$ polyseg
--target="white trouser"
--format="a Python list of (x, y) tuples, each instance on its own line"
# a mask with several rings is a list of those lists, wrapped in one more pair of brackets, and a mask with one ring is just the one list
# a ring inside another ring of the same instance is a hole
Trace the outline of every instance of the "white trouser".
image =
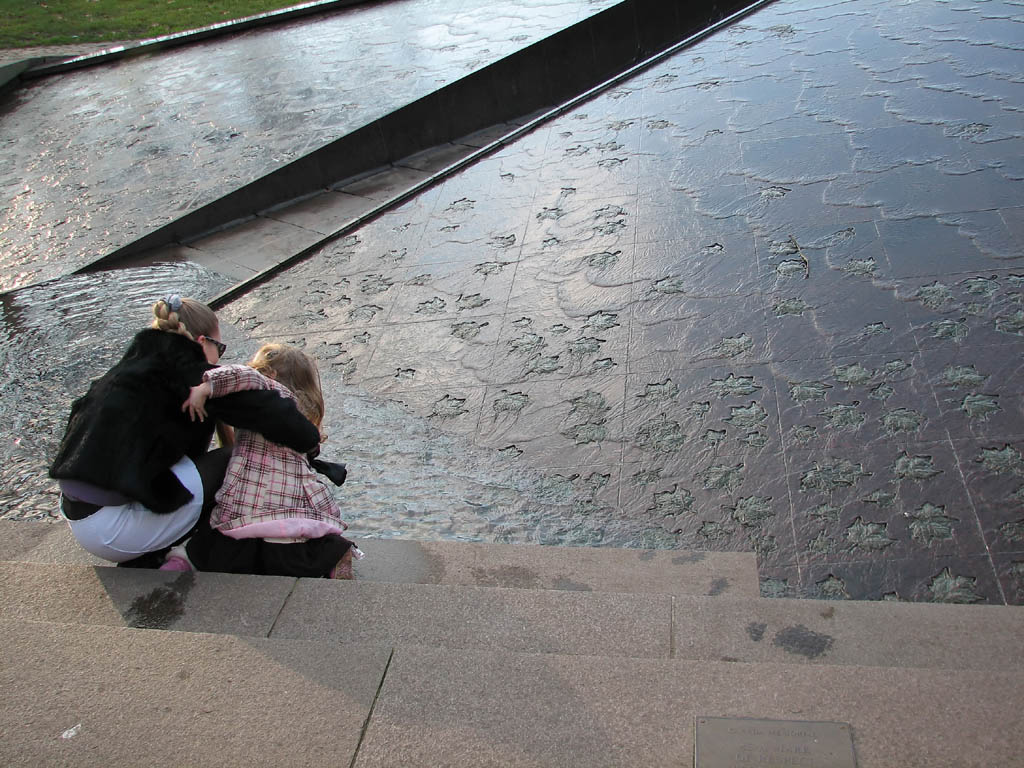
[(112, 562), (124, 562), (143, 554), (169, 546), (186, 534), (195, 524), (200, 517), (204, 496), (201, 478), (193, 461), (186, 456), (171, 467), (171, 471), (194, 496), (191, 500), (171, 513), (156, 514), (137, 501), (122, 505), (102, 507), (84, 519), (67, 521), (75, 537), (81, 546), (93, 555)]

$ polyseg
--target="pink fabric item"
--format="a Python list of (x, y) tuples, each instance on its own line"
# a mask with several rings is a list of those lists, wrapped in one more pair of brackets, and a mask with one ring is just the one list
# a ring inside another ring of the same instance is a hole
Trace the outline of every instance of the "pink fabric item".
[(300, 518), (281, 519), (252, 523), (235, 528), (220, 531), (225, 535), (235, 539), (256, 538), (284, 538), (307, 539), (319, 538), (326, 535), (341, 535), (345, 529), (344, 524)]
[[(236, 443), (211, 516), (211, 527), (236, 538), (256, 538), (255, 532), (240, 536), (230, 533), (257, 524), (278, 524), (258, 537), (287, 538), (318, 538), (323, 532), (340, 533), (347, 528), (330, 490), (313, 469), (304, 455), (265, 439), (258, 433), (246, 430), (236, 430)], [(294, 400), (294, 395), (284, 386), (245, 365), (230, 365), (208, 370), (203, 378), (210, 383), (212, 396), (216, 397), (243, 390), (272, 389)], [(311, 535), (294, 532), (303, 528), (297, 521), (304, 521), (311, 526), (307, 530)]]

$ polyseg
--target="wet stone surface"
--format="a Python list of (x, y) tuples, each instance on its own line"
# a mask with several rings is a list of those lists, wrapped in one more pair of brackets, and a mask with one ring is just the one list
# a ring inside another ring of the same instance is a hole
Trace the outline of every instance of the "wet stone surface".
[[(757, 552), (764, 595), (1021, 604), (1024, 599), (1024, 218), (1019, 79), (1021, 7), (1013, 2), (827, 2), (780, 0), (548, 123), (294, 267), (221, 310), (232, 363), (242, 361), (267, 339), (295, 342), (319, 359), (327, 403), (327, 453), (348, 461), (349, 481), (338, 493), (355, 535)], [(6, 516), (46, 515), (54, 499), (42, 476), (71, 397), (111, 361), (142, 307), (147, 280), (211, 296), (219, 277), (180, 265), (164, 273), (143, 273), (112, 310), (114, 278), (64, 279), (3, 304), (5, 386), (3, 408), (17, 418), (5, 444)], [(780, 641), (813, 655), (829, 642), (796, 629)], [(305, 130), (272, 134), (291, 150)]]
[(52, 278), (91, 261), (410, 102), (611, 5), (613, 0), (520, 0), (499, 10), (480, 0), (391, 0), (366, 4), (43, 79), (5, 95), (0, 107), (0, 291)]

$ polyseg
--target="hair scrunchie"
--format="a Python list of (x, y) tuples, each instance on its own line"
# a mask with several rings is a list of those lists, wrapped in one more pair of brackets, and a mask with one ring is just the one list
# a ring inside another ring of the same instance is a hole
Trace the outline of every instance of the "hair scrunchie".
[(170, 294), (163, 300), (168, 306), (171, 311), (175, 313), (179, 312), (182, 306), (182, 300), (179, 294)]

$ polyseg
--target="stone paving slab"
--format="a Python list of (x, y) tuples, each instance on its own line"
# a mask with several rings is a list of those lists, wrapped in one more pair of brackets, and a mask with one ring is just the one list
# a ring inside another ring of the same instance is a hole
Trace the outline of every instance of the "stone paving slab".
[(759, 589), (754, 553), (694, 552), (477, 543), (425, 542), (380, 539), (360, 542), (360, 547), (370, 555), (355, 565), (356, 578), (371, 581), (609, 592), (738, 597), (758, 597)]
[(201, 574), (65, 565), (0, 562), (0, 591), (5, 618), (13, 620), (67, 622), (82, 624), (135, 627), (264, 637), (268, 635), (296, 580), (282, 577), (257, 577), (210, 573)]
[(322, 235), (314, 230), (279, 219), (258, 216), (225, 231), (218, 232), (188, 243), (189, 249), (199, 252), (192, 259), (217, 271), (223, 271), (218, 264), (222, 261), (241, 266), (259, 272), (279, 263), (283, 257), (301, 251), (322, 239)]
[(377, 203), (366, 198), (332, 190), (328, 190), (305, 200), (283, 208), (266, 212), (264, 216), (312, 230), (322, 235), (328, 235), (375, 207)]
[(0, 763), (5, 765), (132, 766), (150, 765), (225, 766), (349, 766), (391, 652), (384, 647), (342, 647), (330, 644), (106, 627), (20, 622), (0, 619), (0, 684), (5, 692), (0, 708)]
[(786, 599), (738, 599), (726, 601), (677, 596), (673, 616), (674, 656), (682, 658), (751, 662), (763, 662), (991, 670), (1019, 667), (1024, 656), (1024, 611), (1012, 606), (967, 606), (879, 601), (865, 602)]
[(80, 547), (65, 523), (56, 521), (48, 522), (0, 520), (0, 560), (36, 563), (54, 563), (88, 565), (111, 565), (110, 563), (92, 555)]
[[(830, 721), (851, 724), (858, 768), (887, 766), (960, 768), (1017, 764), (1024, 751), (1024, 716), (1019, 705), (1024, 672), (820, 667), (789, 665), (634, 659), (613, 661), (590, 657), (519, 654), (493, 650), (450, 653), (436, 649), (397, 647), (355, 764), (356, 768), (379, 766), (528, 766), (647, 767), (694, 765), (694, 718), (701, 716)], [(801, 765), (794, 761), (774, 765)]]
[(454, 649), (489, 648), (549, 653), (668, 658), (669, 653), (672, 598), (667, 595), (631, 595), (406, 584), (398, 585), (300, 579), (272, 630), (271, 637), (328, 640), (343, 643), (366, 644), (428, 644)]

